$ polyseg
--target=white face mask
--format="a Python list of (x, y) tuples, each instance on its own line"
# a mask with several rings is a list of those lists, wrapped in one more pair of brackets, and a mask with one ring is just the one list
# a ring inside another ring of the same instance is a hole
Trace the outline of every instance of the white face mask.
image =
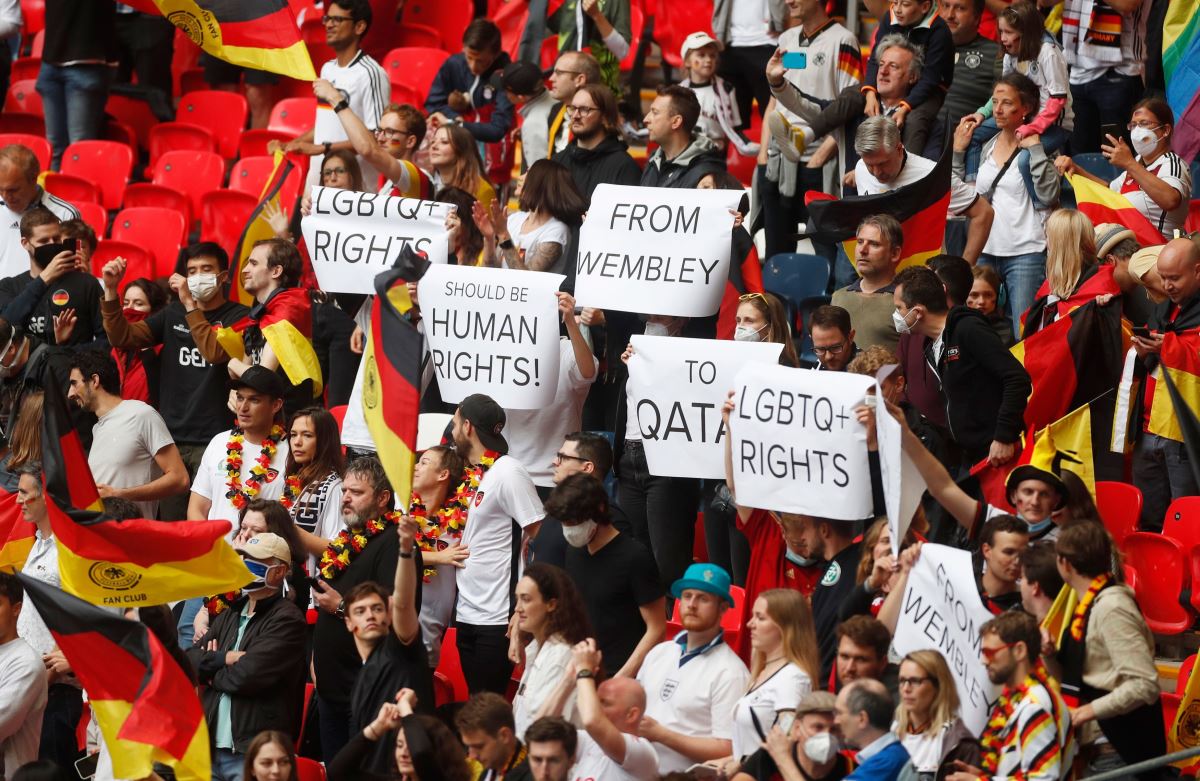
[(648, 321), (645, 326), (644, 333), (646, 335), (657, 336), (670, 336), (670, 332), (668, 326), (664, 323), (652, 321)]
[(821, 732), (810, 736), (804, 741), (804, 753), (809, 759), (818, 764), (824, 764), (830, 761), (836, 754), (840, 747), (837, 739), (831, 732)]
[(907, 315), (900, 315), (899, 312), (894, 310), (892, 313), (892, 319), (895, 330), (901, 335), (911, 333), (913, 327), (908, 324), (906, 319)]
[(760, 342), (764, 340), (762, 332), (766, 327), (766, 324), (756, 329), (748, 326), (737, 326), (735, 330), (734, 340), (744, 342)]
[(562, 529), (563, 536), (566, 542), (573, 547), (580, 548), (585, 547), (591, 540), (594, 535), (597, 525), (595, 521), (588, 520), (584, 522), (572, 525), (563, 524)]
[(218, 289), (218, 279), (217, 275), (209, 273), (204, 273), (191, 276), (187, 278), (187, 282), (188, 288), (194, 298), (200, 302), (205, 302), (212, 298)]
[(1134, 150), (1138, 155), (1144, 158), (1152, 154), (1159, 142), (1159, 138), (1156, 136), (1155, 131), (1149, 128), (1136, 127), (1130, 132), (1130, 136)]

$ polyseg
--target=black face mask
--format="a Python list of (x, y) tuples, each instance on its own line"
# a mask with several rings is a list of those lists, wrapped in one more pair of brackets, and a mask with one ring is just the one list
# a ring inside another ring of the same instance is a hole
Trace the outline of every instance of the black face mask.
[(56, 256), (66, 251), (74, 251), (73, 248), (61, 243), (51, 243), (36, 247), (34, 250), (34, 259), (38, 266), (44, 269), (51, 263)]

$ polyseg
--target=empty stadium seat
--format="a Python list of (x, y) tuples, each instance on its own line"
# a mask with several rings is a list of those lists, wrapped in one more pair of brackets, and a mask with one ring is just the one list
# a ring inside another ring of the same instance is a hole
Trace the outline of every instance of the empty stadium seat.
[(36, 80), (41, 68), (41, 57), (20, 57), (12, 62), (10, 74), (9, 78), (11, 82), (26, 80)]
[(0, 132), (26, 134), (45, 137), (45, 129), (44, 118), (40, 115), (17, 111), (6, 111), (0, 112)]
[(67, 174), (49, 173), (44, 176), (42, 185), (46, 191), (73, 204), (77, 205), (82, 202), (89, 202), (100, 204), (101, 197), (99, 188), (89, 180)]
[(108, 213), (100, 204), (88, 201), (80, 201), (72, 204), (80, 213), (80, 218), (95, 231), (98, 237), (105, 235), (107, 231)]
[(1183, 550), (1179, 542), (1162, 535), (1146, 532), (1135, 532), (1126, 537), (1123, 546), (1126, 561), (1138, 573), (1135, 594), (1148, 626), (1153, 632), (1168, 635), (1180, 634), (1191, 627), (1194, 618), (1190, 611), (1180, 604), (1180, 595), (1188, 583), (1188, 573)]
[(135, 130), (129, 124), (110, 118), (106, 118), (104, 132), (103, 140), (111, 141), (123, 144), (129, 147), (136, 153), (139, 147), (138, 139)]
[(298, 781), (326, 781), (326, 772), (324, 766), (319, 762), (310, 758), (297, 756), (296, 759), (296, 774)]
[(1119, 547), (1128, 535), (1138, 530), (1138, 524), (1143, 502), (1142, 492), (1137, 487), (1127, 483), (1108, 481), (1096, 481), (1095, 486), (1095, 494), (1096, 504), (1104, 524)]
[(1167, 509), (1163, 522), (1162, 534), (1179, 542), (1186, 554), (1190, 553), (1193, 548), (1200, 544), (1200, 496), (1187, 496), (1173, 500)]
[(278, 141), (285, 144), (294, 138), (293, 134), (271, 129), (250, 129), (241, 134), (238, 146), (238, 158), (260, 156), (269, 154), (267, 145), (272, 141)]
[(289, 134), (293, 138), (313, 130), (317, 106), (317, 100), (311, 97), (299, 98), (293, 97), (278, 101), (272, 109), (267, 129)]
[(142, 207), (149, 207), (162, 208), (178, 211), (184, 218), (186, 225), (190, 226), (192, 221), (192, 207), (191, 202), (187, 194), (171, 187), (147, 182), (132, 183), (126, 188), (123, 206), (127, 208)]
[[(461, 662), (456, 643), (457, 631), (454, 627), (446, 628), (442, 641), (436, 674), (444, 678), (449, 685), (449, 690), (453, 698), (448, 702), (464, 702), (469, 696), (468, 688), (462, 671)], [(444, 704), (439, 700), (438, 705)]]
[(218, 152), (223, 158), (231, 159), (236, 156), (239, 137), (247, 125), (249, 110), (247, 99), (238, 93), (212, 90), (204, 90), (184, 94), (176, 111), (176, 121), (199, 125), (208, 129), (213, 135)]
[(49, 170), (51, 155), (51, 146), (48, 140), (41, 136), (23, 133), (0, 133), (0, 147), (12, 144), (19, 144), (29, 148), (37, 159), (41, 170)]
[(395, 33), (390, 40), (394, 46), (407, 47), (442, 48), (442, 37), (440, 32), (435, 28), (428, 25), (411, 22), (405, 22), (397, 27)]
[(200, 240), (217, 242), (232, 258), (236, 257), (237, 244), (246, 226), (248, 219), (258, 204), (258, 197), (247, 193), (231, 190), (214, 190), (202, 195), (199, 215), (201, 229)]
[(20, 5), (22, 21), (22, 31), (25, 36), (34, 35), (43, 31), (45, 27), (45, 0), (20, 0)]
[(130, 280), (144, 277), (152, 279), (156, 277), (154, 259), (151, 252), (134, 243), (110, 239), (101, 239), (91, 258), (91, 268), (94, 276), (99, 277), (105, 264), (117, 258), (123, 258), (127, 263), (125, 278)]
[(148, 141), (149, 157), (149, 166), (152, 170), (164, 152), (178, 150), (216, 152), (216, 141), (211, 131), (204, 127), (188, 122), (166, 122), (157, 125), (150, 129)]
[(135, 152), (128, 145), (112, 141), (86, 140), (70, 144), (64, 152), (60, 167), (61, 173), (81, 177), (95, 183), (100, 191), (100, 203), (107, 209), (112, 210), (120, 207), (124, 191), (132, 172)]
[(408, 0), (404, 6), (403, 19), (405, 24), (418, 23), (436, 29), (441, 34), (442, 48), (449, 52), (455, 52), (461, 50), (463, 34), (474, 16), (474, 6), (472, 0)]
[(193, 217), (200, 215), (200, 200), (204, 193), (222, 187), (225, 171), (224, 162), (218, 154), (211, 152), (177, 150), (162, 154), (154, 171), (152, 179), (153, 183), (166, 186), (187, 194), (191, 202)]
[(389, 81), (394, 84), (400, 84), (414, 89), (419, 94), (419, 102), (423, 104), (433, 80), (442, 64), (450, 55), (446, 51), (439, 49), (412, 47), (401, 47), (389, 51), (382, 64), (389, 77)]
[(44, 115), (41, 97), (37, 92), (35, 78), (11, 82), (4, 104), (4, 112), (15, 111), (33, 114), (40, 117)]
[(187, 224), (183, 215), (176, 210), (157, 207), (134, 207), (124, 209), (115, 216), (110, 233), (112, 239), (134, 243), (146, 249), (153, 258), (154, 273), (151, 277), (168, 276), (174, 271), (180, 250), (187, 238)]
[(114, 93), (109, 95), (105, 105), (106, 114), (124, 123), (133, 129), (136, 135), (139, 147), (148, 150), (150, 130), (160, 122), (160, 118), (155, 115), (146, 101), (129, 96)]

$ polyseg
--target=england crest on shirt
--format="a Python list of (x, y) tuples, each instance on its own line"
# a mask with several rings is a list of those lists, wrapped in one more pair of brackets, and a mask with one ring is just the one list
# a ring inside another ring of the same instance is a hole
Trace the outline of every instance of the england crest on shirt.
[(663, 701), (668, 701), (674, 694), (678, 687), (678, 681), (672, 679), (668, 679), (664, 682), (660, 692), (660, 696)]

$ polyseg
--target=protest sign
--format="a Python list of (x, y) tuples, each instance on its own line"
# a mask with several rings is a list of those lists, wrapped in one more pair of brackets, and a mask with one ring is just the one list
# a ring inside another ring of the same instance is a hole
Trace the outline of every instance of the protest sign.
[(419, 283), (418, 295), (424, 329), (443, 402), (456, 403), (472, 393), (484, 393), (508, 409), (537, 409), (555, 401), (559, 371), (559, 317), (556, 294), (564, 276), (550, 273), (442, 264), (431, 266)]
[(922, 546), (919, 559), (910, 572), (893, 641), (893, 649), (901, 656), (913, 651), (929, 649), (941, 652), (955, 680), (961, 704), (961, 718), (974, 735), (980, 735), (1000, 689), (991, 683), (980, 655), (980, 627), (993, 617), (981, 602), (975, 580), (971, 554), (967, 551), (940, 545), (927, 543)]
[(724, 461), (725, 431), (721, 418), (722, 405), (738, 371), (749, 362), (776, 364), (783, 346), (776, 343), (753, 343), (690, 338), (635, 335), (632, 339), (634, 354), (628, 363), (629, 381), (650, 475), (723, 479), (725, 475)]
[(576, 300), (582, 306), (673, 316), (702, 317), (717, 313), (728, 278), (731, 232), (734, 218), (730, 211), (738, 206), (743, 193), (732, 190), (697, 190), (600, 184), (594, 192), (587, 217), (581, 229), (577, 263)]
[(865, 427), (857, 421), (853, 411), (863, 400), (874, 380), (866, 376), (751, 363), (743, 367), (734, 378), (735, 410), (731, 418), (733, 474), (739, 505), (841, 520), (860, 520), (872, 516), (872, 494)]
[(900, 546), (912, 520), (926, 487), (919, 471), (902, 449), (902, 426), (885, 408), (881, 383), (898, 367), (891, 365), (882, 368), (877, 376), (876, 393), (876, 428), (880, 465), (893, 555), (899, 556)]
[(322, 290), (333, 293), (374, 293), (374, 279), (381, 271), (391, 268), (403, 247), (410, 244), (435, 264), (446, 264), (448, 251), (445, 217), (456, 208), (450, 204), (315, 186), (312, 190), (311, 213), (301, 219), (301, 229), (315, 274)]

